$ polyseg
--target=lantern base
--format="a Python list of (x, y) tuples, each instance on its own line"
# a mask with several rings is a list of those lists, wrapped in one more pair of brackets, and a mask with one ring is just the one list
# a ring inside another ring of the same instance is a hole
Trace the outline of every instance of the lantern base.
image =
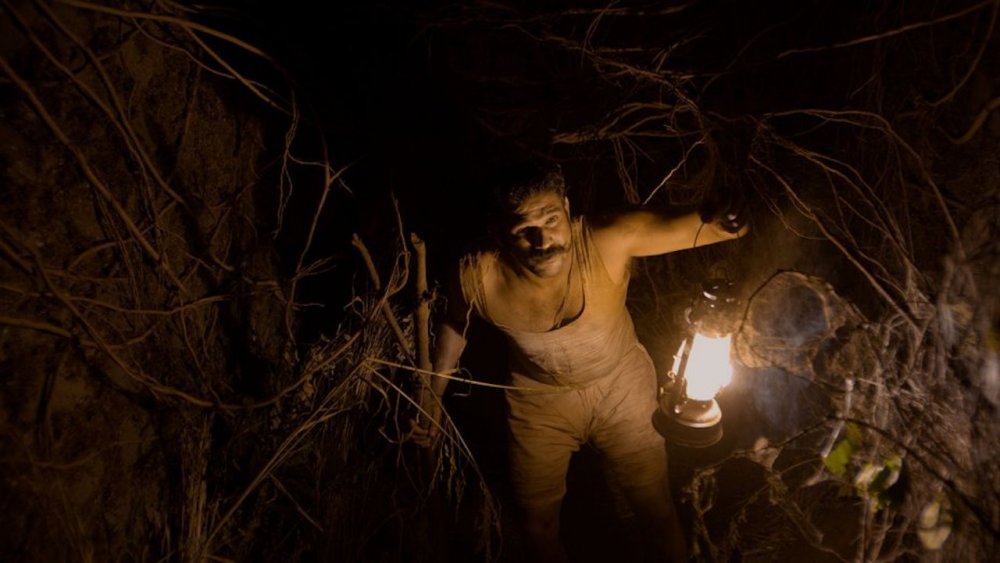
[(699, 401), (687, 400), (671, 407), (666, 400), (661, 401), (660, 408), (653, 413), (653, 424), (655, 429), (670, 443), (693, 448), (702, 448), (711, 446), (719, 442), (723, 435), (723, 428), (721, 424), (721, 411), (717, 402), (713, 399), (709, 401)]

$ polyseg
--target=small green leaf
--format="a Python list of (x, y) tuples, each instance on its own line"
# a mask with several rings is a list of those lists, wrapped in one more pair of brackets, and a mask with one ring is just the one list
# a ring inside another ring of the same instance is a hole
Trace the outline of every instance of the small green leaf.
[(846, 472), (847, 465), (850, 459), (853, 449), (847, 439), (840, 441), (823, 460), (825, 467), (834, 475), (838, 477), (844, 477)]
[(860, 428), (854, 423), (847, 423), (845, 430), (845, 439), (849, 441), (852, 446), (855, 450), (861, 447), (863, 438)]
[(874, 501), (877, 509), (881, 509), (899, 500), (893, 488), (898, 484), (902, 468), (902, 459), (897, 454), (881, 463), (866, 463), (855, 477), (854, 483), (860, 495)]
[(854, 453), (860, 448), (862, 441), (861, 432), (855, 424), (850, 423), (845, 426), (844, 436), (823, 460), (825, 467), (834, 475), (842, 478), (846, 476), (847, 468)]

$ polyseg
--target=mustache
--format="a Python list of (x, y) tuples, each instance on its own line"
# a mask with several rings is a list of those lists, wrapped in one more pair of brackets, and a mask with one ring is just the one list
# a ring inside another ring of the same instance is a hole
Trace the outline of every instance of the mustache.
[(566, 253), (568, 250), (567, 246), (560, 245), (556, 246), (552, 246), (542, 249), (531, 249), (528, 253), (528, 259), (533, 262), (540, 262), (557, 255)]

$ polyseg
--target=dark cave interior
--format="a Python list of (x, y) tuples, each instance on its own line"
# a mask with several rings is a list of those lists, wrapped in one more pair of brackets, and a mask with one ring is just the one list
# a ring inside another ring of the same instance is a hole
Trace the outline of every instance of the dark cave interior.
[[(720, 443), (700, 450), (668, 444), (671, 486), (694, 561), (986, 561), (1000, 553), (1000, 212), (1000, 0), (927, 2), (547, 1), (485, 1), (225, 2), (210, 5), (169, 0), (2, 0), (0, 165), (0, 460), (0, 558), (15, 561), (522, 561), (523, 548), (507, 475), (503, 394), (506, 373), (503, 337), (485, 323), (473, 322), (462, 366), (472, 385), (451, 385), (445, 404), (452, 422), (433, 456), (404, 440), (418, 380), (422, 258), (434, 314), (444, 308), (441, 288), (452, 265), (486, 230), (489, 187), (509, 163), (531, 159), (561, 165), (572, 211), (586, 215), (630, 205), (692, 210), (711, 198), (742, 198), (750, 211), (751, 233), (740, 241), (642, 259), (633, 266), (628, 305), (641, 340), (664, 373), (682, 337), (684, 309), (705, 278), (736, 280), (746, 312), (734, 345), (735, 380), (719, 395), (726, 430)], [(585, 447), (570, 467), (563, 539), (573, 561), (638, 561), (639, 529), (615, 488), (605, 483), (598, 454)], [(426, 258), (411, 241), (411, 232), (426, 243)]]

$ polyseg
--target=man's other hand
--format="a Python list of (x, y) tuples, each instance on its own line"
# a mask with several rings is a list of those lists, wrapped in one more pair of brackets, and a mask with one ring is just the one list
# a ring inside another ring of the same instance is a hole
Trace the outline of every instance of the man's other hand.
[(408, 439), (419, 446), (426, 448), (432, 447), (440, 436), (442, 412), (441, 398), (425, 385), (421, 390), (418, 403), (419, 407), (416, 417), (410, 420), (411, 425)]

